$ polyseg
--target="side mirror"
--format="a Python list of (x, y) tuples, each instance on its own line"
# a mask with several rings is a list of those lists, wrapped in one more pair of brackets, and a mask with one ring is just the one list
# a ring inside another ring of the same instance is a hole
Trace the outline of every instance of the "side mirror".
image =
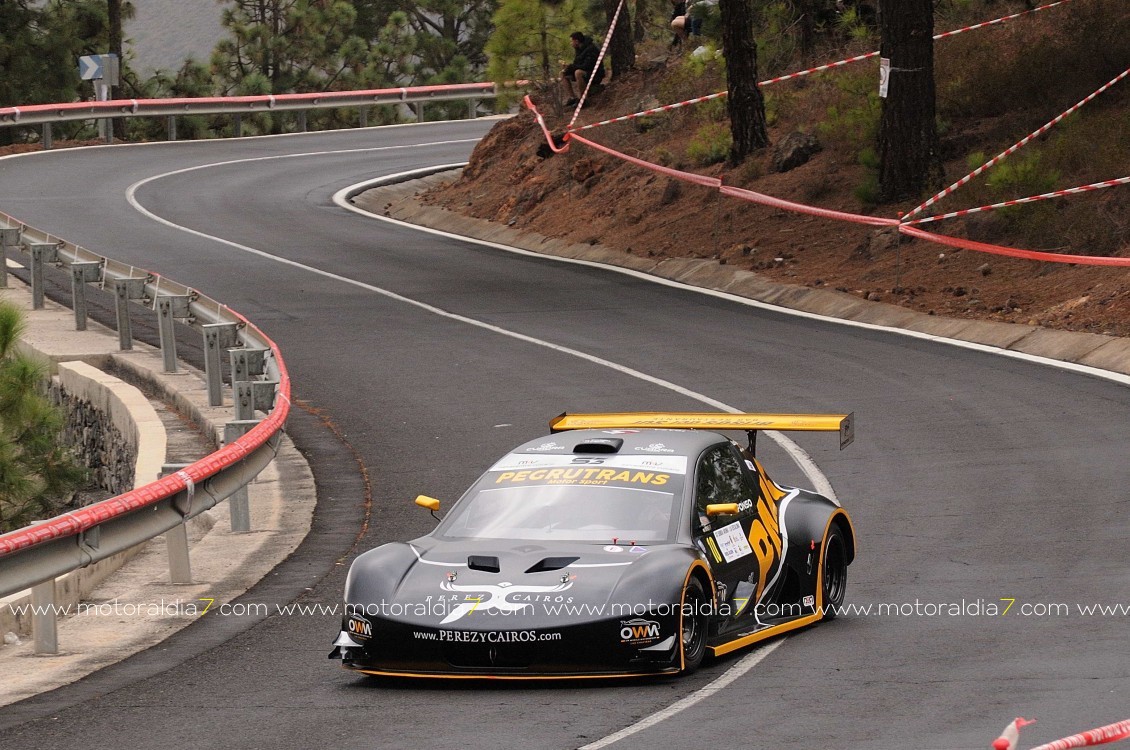
[(709, 504), (706, 508), (706, 514), (709, 516), (724, 515), (732, 515), (738, 513), (738, 503), (721, 503), (719, 504)]
[(424, 495), (418, 495), (414, 503), (434, 513), (440, 509), (440, 500)]

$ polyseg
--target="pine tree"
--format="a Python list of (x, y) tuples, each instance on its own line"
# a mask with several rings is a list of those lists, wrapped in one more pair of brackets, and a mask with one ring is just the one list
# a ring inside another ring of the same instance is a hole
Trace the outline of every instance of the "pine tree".
[(890, 73), (887, 97), (882, 102), (879, 137), (879, 181), (882, 200), (888, 201), (917, 196), (924, 190), (941, 187), (944, 177), (935, 115), (936, 99), (933, 60), (933, 0), (880, 0), (881, 55), (890, 61)]
[[(356, 33), (357, 11), (353, 3), (342, 0), (224, 0), (231, 5), (222, 12), (222, 24), (231, 31), (231, 37), (220, 41), (212, 55), (212, 69), (224, 92), (245, 95), (376, 88), (393, 84), (382, 65), (386, 59), (406, 63), (412, 51), (404, 43), (396, 22), (383, 29), (376, 45)], [(261, 115), (244, 120), (249, 131), (282, 132), (284, 118)], [(336, 115), (331, 112), (314, 112), (321, 126), (332, 125)]]
[(357, 11), (357, 34), (368, 40), (376, 40), (399, 13), (407, 22), (407, 40), (414, 50), (415, 63), (395, 76), (396, 85), (433, 84), (447, 82), (467, 82), (478, 77), (487, 64), (486, 43), (493, 30), (491, 22), (498, 0), (355, 0), (354, 5)]
[(768, 145), (764, 98), (758, 86), (757, 47), (755, 36), (753, 0), (720, 0), (719, 7), (721, 14), (723, 51), (725, 56), (728, 88), (727, 105), (730, 117), (732, 141), (730, 161), (737, 164), (757, 149)]
[[(107, 52), (107, 9), (105, 0), (54, 0), (44, 3), (33, 0), (0, 0), (0, 107), (71, 101), (84, 94), (90, 95), (90, 84), (81, 81), (78, 74), (78, 56)], [(0, 128), (0, 145), (10, 144), (17, 135), (15, 128)], [(128, 14), (128, 4), (122, 10)], [(77, 126), (62, 127), (66, 130)]]
[(26, 326), (22, 312), (12, 304), (0, 300), (0, 532), (12, 530), (35, 520), (52, 516), (61, 511), (64, 497), (82, 483), (85, 472), (59, 440), (64, 417), (46, 398), (42, 390), (46, 375), (44, 367), (18, 352), (16, 346)]
[(489, 58), (488, 77), (495, 82), (527, 78), (549, 83), (557, 79), (564, 64), (573, 59), (573, 52), (569, 37), (573, 31), (585, 29), (584, 15), (586, 7), (584, 0), (568, 0), (556, 5), (533, 0), (502, 0), (494, 16), (494, 31), (485, 47)]

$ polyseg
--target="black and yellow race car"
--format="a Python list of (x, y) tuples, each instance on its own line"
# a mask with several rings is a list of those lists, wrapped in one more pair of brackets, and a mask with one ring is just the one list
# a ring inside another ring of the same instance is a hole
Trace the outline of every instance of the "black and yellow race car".
[[(551, 421), (551, 435), (520, 445), (491, 466), (450, 509), (432, 533), (409, 542), (384, 544), (357, 557), (348, 572), (342, 628), (330, 654), (347, 668), (371, 675), (515, 678), (607, 677), (694, 671), (708, 653), (720, 655), (835, 615), (845, 597), (848, 566), (856, 555), (855, 535), (849, 515), (833, 498), (773, 482), (753, 453), (757, 430), (838, 431), (842, 449), (853, 439), (853, 416), (701, 413), (626, 413), (622, 414), (564, 414)], [(744, 448), (721, 431), (747, 431), (750, 445)], [(440, 501), (421, 495), (416, 503), (437, 512)]]

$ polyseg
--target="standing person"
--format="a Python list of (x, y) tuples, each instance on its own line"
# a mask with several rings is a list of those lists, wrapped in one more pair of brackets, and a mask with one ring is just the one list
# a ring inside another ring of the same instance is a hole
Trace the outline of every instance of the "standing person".
[[(596, 67), (599, 51), (592, 40), (579, 31), (575, 31), (570, 36), (570, 40), (575, 52), (573, 63), (563, 68), (562, 77), (568, 97), (565, 106), (573, 106), (578, 103), (580, 94), (584, 92), (587, 81), (592, 75), (594, 87), (600, 84), (604, 76), (604, 66)], [(574, 83), (578, 84), (575, 92)]]
[(679, 46), (687, 34), (686, 23), (687, 25), (687, 4), (686, 0), (672, 0), (672, 14), (670, 20), (670, 25), (674, 33), (671, 43), (672, 47)]

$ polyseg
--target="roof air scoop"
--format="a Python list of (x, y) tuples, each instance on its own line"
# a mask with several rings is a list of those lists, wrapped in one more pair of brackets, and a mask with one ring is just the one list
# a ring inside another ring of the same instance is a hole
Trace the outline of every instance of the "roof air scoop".
[(469, 569), (493, 573), (500, 573), (499, 559), (494, 556), (469, 555), (467, 559), (467, 564)]
[(525, 573), (533, 573), (560, 570), (567, 567), (577, 561), (580, 557), (573, 556), (569, 557), (549, 557), (543, 559), (529, 568)]
[(573, 454), (609, 454), (618, 453), (624, 442), (622, 438), (591, 438), (577, 444), (573, 450)]

